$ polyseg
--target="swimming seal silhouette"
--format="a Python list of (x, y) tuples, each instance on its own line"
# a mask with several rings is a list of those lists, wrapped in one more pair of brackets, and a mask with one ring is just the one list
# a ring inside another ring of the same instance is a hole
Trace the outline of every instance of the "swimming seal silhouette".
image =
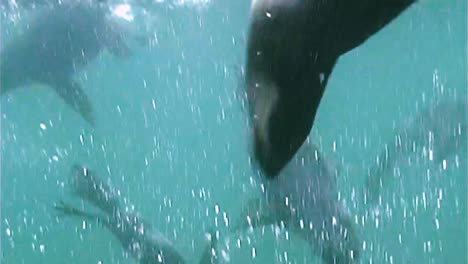
[(361, 242), (351, 216), (346, 210), (342, 202), (338, 200), (336, 176), (335, 172), (328, 162), (315, 145), (306, 141), (290, 161), (275, 179), (269, 179), (265, 177), (261, 177), (264, 189), (261, 197), (248, 202), (242, 211), (239, 224), (233, 229), (238, 232), (250, 227), (257, 228), (267, 225), (273, 225), (284, 226), (288, 230), (307, 242), (314, 253), (321, 257), (325, 264), (346, 264), (357, 263), (361, 252), (360, 248)]
[(73, 75), (81, 70), (91, 61), (97, 57), (102, 50), (106, 48), (114, 55), (125, 58), (130, 55), (130, 50), (124, 42), (119, 29), (110, 19), (106, 18), (104, 9), (96, 5), (82, 1), (70, 2), (66, 4), (58, 5), (41, 12), (24, 33), (12, 39), (0, 53), (2, 63), (0, 71), (1, 77), (0, 96), (18, 87), (25, 86), (37, 83), (49, 86), (74, 110), (80, 114), (89, 124), (94, 125), (95, 119), (92, 104), (80, 84), (72, 79)]
[(393, 178), (392, 170), (395, 168), (398, 162), (411, 157), (420, 156), (422, 153), (427, 152), (427, 160), (439, 165), (446, 159), (458, 152), (462, 149), (466, 149), (467, 143), (467, 104), (466, 100), (438, 100), (424, 108), (398, 128), (392, 139), (386, 143), (384, 148), (375, 159), (376, 163), (369, 169), (369, 173), (366, 178), (364, 189), (368, 203), (376, 203), (387, 182)]
[(250, 24), (246, 57), (246, 70), (245, 83), (249, 112), (249, 119), (253, 126), (254, 133), (253, 146), (254, 157), (259, 166), (269, 178), (276, 177), (302, 144), (310, 132), (329, 77), (337, 60), (340, 56), (358, 46), (389, 23), (411, 5), (416, 0), (364, 0), (360, 1), (340, 0), (254, 0), (251, 7)]
[[(127, 212), (120, 203), (118, 191), (110, 185), (102, 180), (90, 169), (80, 165), (75, 165), (72, 167), (71, 180), (72, 190), (75, 195), (91, 204), (99, 209), (102, 213), (93, 213), (84, 211), (62, 201), (55, 206), (55, 209), (64, 216), (76, 217), (90, 221), (96, 221), (108, 229), (118, 239), (122, 246), (138, 263), (145, 264), (161, 263), (172, 264), (183, 264), (187, 262), (171, 241), (167, 239), (164, 235), (154, 228), (137, 213)], [(210, 243), (204, 249), (198, 262), (200, 264), (217, 264), (218, 258), (211, 252), (216, 248), (217, 240), (214, 230), (210, 230)]]

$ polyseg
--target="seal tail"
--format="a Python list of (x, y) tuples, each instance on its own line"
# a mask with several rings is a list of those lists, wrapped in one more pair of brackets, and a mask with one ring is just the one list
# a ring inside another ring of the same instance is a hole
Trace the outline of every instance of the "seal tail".
[(79, 197), (87, 201), (101, 210), (110, 215), (114, 214), (114, 213), (120, 209), (120, 203), (119, 203), (117, 191), (107, 183), (103, 181), (95, 175), (94, 171), (89, 169), (84, 166), (75, 164), (71, 170), (71, 180), (72, 192)]

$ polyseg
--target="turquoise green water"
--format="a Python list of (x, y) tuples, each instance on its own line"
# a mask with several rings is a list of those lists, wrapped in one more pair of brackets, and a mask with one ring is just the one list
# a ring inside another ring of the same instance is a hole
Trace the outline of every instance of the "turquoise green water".
[[(135, 47), (134, 56), (128, 61), (117, 60), (106, 53), (77, 76), (95, 106), (97, 125), (93, 130), (48, 89), (41, 87), (19, 89), (1, 99), (1, 235), (3, 263), (134, 263), (123, 254), (121, 246), (108, 231), (93, 223), (84, 224), (80, 220), (58, 217), (51, 208), (58, 199), (74, 201), (64, 186), (72, 164), (81, 163), (93, 168), (102, 178), (109, 178), (136, 207), (146, 219), (173, 241), (191, 263), (195, 263), (205, 243), (204, 232), (218, 222), (221, 233), (219, 249), (226, 254), (225, 261), (235, 263), (320, 263), (300, 239), (283, 231), (277, 239), (273, 228), (268, 227), (240, 237), (226, 232), (224, 212), (229, 224), (234, 223), (242, 205), (251, 197), (258, 195), (258, 190), (251, 185), (252, 174), (248, 161), (248, 134), (245, 116), (237, 96), (245, 46), (249, 1), (216, 1), (201, 9), (190, 6), (155, 12), (159, 44), (145, 48)], [(399, 184), (387, 185), (383, 205), (375, 211), (362, 202), (360, 191), (367, 170), (382, 146), (394, 133), (393, 128), (415, 113), (417, 108), (436, 98), (466, 98), (467, 77), (466, 44), (466, 2), (426, 0), (419, 2), (386, 28), (363, 45), (342, 57), (332, 75), (311, 136), (340, 170), (339, 189), (358, 225), (363, 241), (363, 263), (467, 263), (466, 214), (466, 147), (454, 150), (445, 170), (437, 164), (422, 162), (402, 166)]]

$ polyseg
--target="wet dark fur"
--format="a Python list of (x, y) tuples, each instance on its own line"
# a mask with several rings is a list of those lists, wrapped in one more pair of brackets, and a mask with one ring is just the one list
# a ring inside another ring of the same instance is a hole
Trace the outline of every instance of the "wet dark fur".
[[(291, 158), (304, 141), (310, 132), (329, 77), (337, 60), (341, 55), (358, 46), (394, 19), (412, 4), (415, 0), (369, 0), (359, 1), (337, 0), (256, 0), (263, 3), (261, 7), (253, 10), (248, 39), (246, 74), (247, 97), (249, 102), (250, 118), (254, 128), (254, 156), (260, 167), (268, 177), (275, 177)], [(255, 108), (259, 101), (269, 97), (276, 93), (279, 97), (268, 113), (255, 113)], [(267, 125), (262, 135), (260, 126), (262, 122)]]

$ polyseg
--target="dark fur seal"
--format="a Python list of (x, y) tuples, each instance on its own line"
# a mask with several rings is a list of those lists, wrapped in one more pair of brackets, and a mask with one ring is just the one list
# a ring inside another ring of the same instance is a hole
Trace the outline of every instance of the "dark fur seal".
[(309, 134), (329, 77), (338, 58), (343, 54), (358, 46), (389, 23), (411, 5), (416, 0), (364, 0), (360, 1), (336, 0), (253, 0), (251, 11), (251, 22), (249, 31), (246, 63), (246, 85), (250, 116), (254, 129), (254, 157), (267, 177), (276, 177), (280, 171), (290, 160)]

